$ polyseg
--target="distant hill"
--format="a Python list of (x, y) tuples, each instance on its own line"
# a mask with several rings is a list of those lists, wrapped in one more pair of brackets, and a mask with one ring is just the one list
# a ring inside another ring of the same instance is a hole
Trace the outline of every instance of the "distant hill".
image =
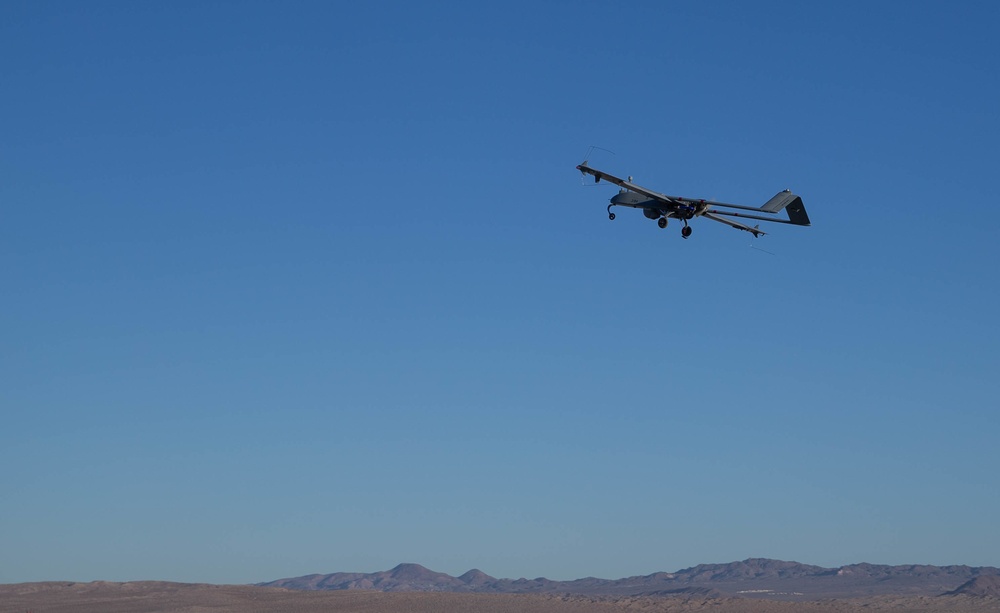
[(280, 587), (303, 590), (374, 590), (387, 592), (406, 591), (479, 591), (474, 588), (497, 580), (479, 571), (471, 570), (458, 578), (442, 573), (432, 571), (418, 564), (402, 563), (390, 570), (372, 573), (335, 573), (323, 575), (317, 574), (259, 584), (268, 587)]
[(981, 575), (964, 583), (956, 589), (944, 594), (946, 596), (963, 595), (983, 598), (987, 597), (992, 598), (1000, 598), (1000, 576), (992, 575)]
[(405, 563), (387, 571), (371, 573), (346, 573), (318, 574), (276, 580), (257, 585), (300, 590), (373, 590), (387, 592), (458, 592), (524, 594), (565, 594), (599, 596), (619, 596), (703, 594), (786, 600), (812, 600), (820, 598), (845, 598), (891, 594), (898, 595), (933, 596), (954, 592), (970, 585), (966, 593), (995, 590), (1000, 578), (1000, 569), (993, 567), (911, 565), (888, 566), (862, 563), (832, 569), (795, 562), (759, 558), (723, 564), (704, 564), (670, 573), (662, 572), (613, 580), (589, 577), (570, 581), (554, 581), (541, 577), (533, 579), (497, 579), (475, 568), (457, 577), (430, 570), (418, 564)]

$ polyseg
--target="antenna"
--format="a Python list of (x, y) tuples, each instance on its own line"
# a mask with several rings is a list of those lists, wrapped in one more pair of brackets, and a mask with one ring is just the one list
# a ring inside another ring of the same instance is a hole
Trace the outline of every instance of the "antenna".
[(754, 239), (751, 239), (749, 246), (752, 249), (774, 256), (776, 255), (775, 253), (765, 250), (755, 246), (754, 244), (755, 236)]
[[(585, 165), (587, 164), (590, 158), (593, 151), (596, 150), (604, 151), (613, 155), (617, 155), (613, 151), (597, 146), (591, 145), (588, 150), (583, 163)], [(581, 175), (581, 185), (588, 187), (600, 187), (599, 182), (587, 183), (585, 175)]]
[(617, 155), (614, 152), (604, 148), (592, 145), (591, 145), (588, 150), (586, 155), (584, 156), (585, 160), (589, 160), (593, 151), (598, 150), (607, 152), (613, 155)]

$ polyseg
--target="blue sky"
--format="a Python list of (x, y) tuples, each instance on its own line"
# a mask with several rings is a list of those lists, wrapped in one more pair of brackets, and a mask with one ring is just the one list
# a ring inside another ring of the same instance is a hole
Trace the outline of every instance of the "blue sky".
[[(318, 572), (383, 570), (405, 560), (457, 575), (475, 566), (497, 577), (612, 578), (755, 556), (832, 566), (854, 562), (1000, 565), (996, 375), (1000, 370), (996, 174), (1000, 157), (1000, 63), (994, 39), (1000, 15), (996, 3), (591, 3), (512, 3), (6, 2), (0, 10), (0, 285), (0, 543), (0, 581), (153, 579), (245, 583)], [(786, 186), (804, 197), (813, 227), (776, 226), (761, 240), (703, 220), (688, 241), (628, 209), (610, 223), (604, 209), (614, 187), (584, 185), (574, 167), (595, 144), (590, 164), (666, 193), (758, 205)]]

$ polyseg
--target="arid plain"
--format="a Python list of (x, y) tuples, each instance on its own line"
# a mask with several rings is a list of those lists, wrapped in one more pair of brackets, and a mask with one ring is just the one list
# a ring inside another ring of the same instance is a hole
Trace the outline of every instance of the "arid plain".
[(0, 585), (0, 613), (144, 613), (167, 612), (206, 613), (508, 613), (618, 613), (622, 612), (667, 613), (710, 611), (729, 613), (835, 613), (884, 611), (896, 613), (957, 613), (1000, 612), (1000, 598), (962, 595), (925, 597), (897, 596), (793, 602), (723, 597), (675, 596), (613, 597), (558, 595), (533, 595), (360, 591), (304, 591), (254, 586), (191, 584), (148, 581), (119, 583), (107, 582), (76, 583), (68, 582), (29, 583)]

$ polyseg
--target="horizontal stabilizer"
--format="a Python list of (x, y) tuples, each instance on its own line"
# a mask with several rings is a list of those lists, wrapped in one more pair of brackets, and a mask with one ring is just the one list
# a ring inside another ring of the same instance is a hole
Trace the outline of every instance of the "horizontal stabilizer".
[(791, 202), (798, 197), (788, 190), (783, 190), (777, 194), (762, 206), (760, 208), (761, 211), (772, 213), (777, 213), (791, 203)]
[(783, 209), (787, 212), (791, 224), (809, 226), (810, 222), (801, 198), (787, 189), (778, 193), (760, 208), (761, 212), (776, 213)]

